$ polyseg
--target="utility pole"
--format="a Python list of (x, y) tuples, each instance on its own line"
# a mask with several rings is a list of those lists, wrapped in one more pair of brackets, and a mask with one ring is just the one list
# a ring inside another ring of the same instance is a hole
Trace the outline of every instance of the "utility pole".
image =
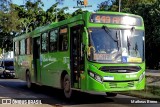
[(119, 12), (121, 12), (121, 0), (119, 0)]
[(5, 69), (4, 65), (5, 55), (5, 51), (3, 47), (3, 54), (2, 52), (3, 60), (3, 66)]
[(57, 17), (57, 8), (55, 8), (56, 10), (56, 21), (54, 22), (58, 22)]

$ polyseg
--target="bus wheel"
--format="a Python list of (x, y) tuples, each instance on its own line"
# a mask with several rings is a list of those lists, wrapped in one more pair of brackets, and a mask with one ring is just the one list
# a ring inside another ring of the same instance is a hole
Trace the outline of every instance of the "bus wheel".
[(6, 78), (7, 78), (7, 76), (6, 71), (3, 71), (3, 77)]
[(31, 78), (29, 72), (26, 73), (26, 77), (27, 87), (30, 88), (31, 88), (31, 84), (32, 84), (31, 82)]
[(68, 74), (66, 74), (63, 80), (63, 84), (64, 94), (66, 98), (70, 98), (72, 93), (71, 87), (71, 83), (70, 78)]
[(117, 96), (117, 93), (110, 93), (106, 92), (107, 97), (113, 97)]

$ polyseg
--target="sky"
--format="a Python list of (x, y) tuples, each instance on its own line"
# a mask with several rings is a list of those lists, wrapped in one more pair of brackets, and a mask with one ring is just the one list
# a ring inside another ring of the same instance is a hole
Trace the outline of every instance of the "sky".
[[(64, 0), (64, 3), (63, 4), (59, 4), (58, 7), (59, 8), (66, 7), (66, 6), (70, 8), (65, 12), (67, 12), (71, 13), (78, 9), (79, 8), (74, 8), (72, 7), (77, 7), (77, 0)], [(97, 10), (97, 5), (101, 3), (102, 2), (107, 1), (105, 0), (88, 0), (88, 5), (91, 5), (93, 7), (86, 7), (81, 9), (85, 10), (92, 11), (92, 12), (96, 10)], [(56, 0), (43, 0), (41, 1), (45, 4), (44, 5), (43, 9), (46, 10), (54, 4), (56, 3)], [(12, 1), (14, 4), (23, 5), (25, 4), (25, 0), (12, 0)], [(82, 1), (84, 0), (80, 0)]]

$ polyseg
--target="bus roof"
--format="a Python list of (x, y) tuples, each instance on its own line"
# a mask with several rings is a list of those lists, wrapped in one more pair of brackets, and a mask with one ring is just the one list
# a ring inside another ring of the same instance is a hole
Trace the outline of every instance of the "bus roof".
[(52, 22), (52, 23), (45, 26), (42, 26), (37, 28), (31, 32), (27, 33), (28, 34), (23, 34), (13, 38), (13, 41), (21, 40), (28, 37), (35, 37), (40, 36), (40, 33), (44, 32), (53, 28), (54, 26), (54, 28), (60, 26), (73, 22), (83, 19), (83, 18), (86, 14), (90, 15), (91, 14), (97, 13), (98, 14), (110, 14), (123, 15), (134, 16), (142, 18), (141, 16), (133, 14), (120, 12), (116, 12), (104, 11), (99, 11), (97, 12), (85, 12), (82, 14), (80, 14), (69, 19), (64, 20), (59, 22)]

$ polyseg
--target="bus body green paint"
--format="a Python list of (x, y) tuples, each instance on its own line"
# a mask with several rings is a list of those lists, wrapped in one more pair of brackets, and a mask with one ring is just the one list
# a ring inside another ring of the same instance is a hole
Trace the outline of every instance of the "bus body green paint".
[[(57, 88), (61, 88), (62, 73), (66, 72), (70, 75), (72, 83), (71, 87), (84, 91), (114, 92), (117, 91), (142, 90), (145, 86), (145, 76), (144, 43), (144, 24), (143, 20), (140, 16), (132, 14), (123, 13), (115, 12), (98, 12), (96, 13), (86, 12), (82, 14), (66, 20), (60, 22), (52, 23), (46, 26), (40, 27), (29, 33), (18, 36), (13, 39), (14, 44), (15, 60), (14, 64), (15, 68), (16, 77), (26, 81), (26, 71), (30, 71), (31, 77), (31, 81), (38, 84), (43, 85), (51, 86)], [(90, 45), (95, 45), (94, 36), (102, 40), (108, 37), (113, 43), (116, 48), (116, 54), (98, 53), (99, 52), (96, 46), (93, 49), (93, 52), (87, 52), (93, 48)], [(76, 53), (80, 55), (77, 57), (73, 55), (74, 50), (79, 50), (73, 46), (74, 37), (74, 33), (73, 29), (78, 29), (80, 30), (79, 34), (81, 39), (80, 43), (79, 48), (82, 48)], [(54, 52), (49, 50), (51, 45), (50, 40), (50, 32), (58, 28), (58, 38), (56, 43), (57, 48)], [(65, 48), (60, 45), (59, 38), (60, 40), (60, 35), (67, 35), (67, 44)], [(107, 26), (109, 32), (111, 36), (101, 27)], [(46, 42), (42, 37), (43, 33), (47, 33)], [(46, 46), (46, 50), (44, 53), (42, 49)], [(118, 55), (119, 54), (118, 59), (113, 55)], [(63, 51), (60, 50), (61, 46), (64, 49)], [(136, 30), (132, 32), (132, 28)], [(91, 54), (93, 54), (93, 58), (91, 58)], [(76, 63), (76, 58), (79, 62)], [(99, 37), (98, 35), (104, 35)], [(77, 64), (75, 64), (74, 66), (73, 62)], [(42, 44), (46, 43), (47, 45)], [(71, 58), (74, 56), (74, 59)], [(21, 41), (25, 40), (25, 42)], [(130, 20), (127, 22), (125, 21)], [(34, 42), (37, 41), (37, 43)], [(122, 51), (125, 50), (125, 52)]]

